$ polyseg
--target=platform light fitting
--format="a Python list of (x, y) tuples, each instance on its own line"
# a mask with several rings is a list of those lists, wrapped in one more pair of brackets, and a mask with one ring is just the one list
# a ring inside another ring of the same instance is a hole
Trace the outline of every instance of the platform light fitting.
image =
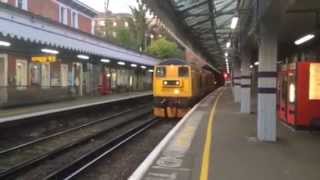
[(137, 67), (137, 64), (131, 64), (131, 67)]
[(249, 68), (252, 69), (253, 67), (253, 65), (250, 65)]
[(110, 63), (110, 59), (101, 59), (100, 61), (104, 63)]
[(146, 69), (146, 66), (139, 66), (143, 69)]
[(260, 65), (259, 64), (259, 62), (257, 61), (253, 64), (256, 66)]
[(228, 53), (226, 51), (225, 56), (226, 57), (228, 57)]
[(151, 69), (147, 70), (152, 73), (155, 72)]
[(125, 62), (119, 61), (117, 64), (123, 66), (127, 64)]
[(230, 41), (226, 43), (226, 48), (230, 48), (231, 46), (231, 42)]
[(235, 29), (236, 28), (238, 23), (239, 17), (236, 16), (232, 18), (230, 27), (232, 28), (230, 29)]
[(6, 41), (0, 41), (0, 46), (10, 47), (11, 45), (11, 43)]
[(316, 36), (313, 34), (310, 34), (306, 35), (298, 39), (294, 42), (295, 44), (296, 45), (300, 45), (314, 38)]
[(59, 51), (56, 50), (43, 48), (42, 50), (41, 48), (41, 52), (49, 54), (54, 54), (55, 55), (59, 54)]
[(90, 58), (90, 57), (86, 55), (80, 54), (76, 56), (80, 59), (87, 60), (91, 59)]

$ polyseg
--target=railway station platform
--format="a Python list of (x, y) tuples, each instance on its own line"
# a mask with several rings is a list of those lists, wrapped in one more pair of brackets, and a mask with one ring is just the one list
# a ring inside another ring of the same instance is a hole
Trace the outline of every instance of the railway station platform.
[(106, 96), (92, 97), (84, 97), (73, 100), (59, 102), (47, 104), (35, 105), (31, 106), (14, 108), (6, 109), (0, 109), (0, 123), (12, 122), (17, 120), (29, 118), (57, 113), (82, 108), (110, 103), (119, 101), (131, 99), (147, 96), (152, 96), (152, 91), (142, 91), (140, 92), (120, 93)]
[(256, 113), (246, 114), (240, 112), (240, 104), (234, 103), (231, 88), (225, 87), (212, 93), (195, 106), (168, 134), (139, 166), (129, 179), (134, 180), (144, 179), (145, 180), (158, 180), (162, 179), (175, 180), (231, 180), (235, 179), (246, 180), (299, 180), (303, 179), (310, 180), (316, 180), (320, 179), (319, 166), (320, 168), (320, 158), (319, 154), (320, 144), (320, 132), (296, 131), (278, 122), (277, 126), (278, 136), (277, 142), (273, 143), (260, 142), (256, 138)]

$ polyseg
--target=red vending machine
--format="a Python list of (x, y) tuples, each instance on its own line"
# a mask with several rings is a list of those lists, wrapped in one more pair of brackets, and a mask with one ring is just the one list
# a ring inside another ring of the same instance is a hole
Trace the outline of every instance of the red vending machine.
[(310, 62), (300, 62), (296, 63), (293, 63), (283, 67), (279, 73), (278, 88), (278, 96), (279, 100), (278, 115), (279, 119), (292, 126), (297, 127), (309, 128), (310, 127), (320, 127), (320, 63)]

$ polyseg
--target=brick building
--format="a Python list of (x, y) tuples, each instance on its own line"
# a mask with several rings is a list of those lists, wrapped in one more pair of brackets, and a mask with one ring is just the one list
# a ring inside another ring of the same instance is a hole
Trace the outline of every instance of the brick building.
[(93, 19), (97, 14), (97, 12), (88, 6), (81, 2), (77, 0), (0, 0), (0, 2), (6, 3), (10, 5), (30, 12), (36, 15), (42, 16), (54, 21), (59, 22), (66, 25), (80, 30), (89, 33), (94, 33), (94, 23)]

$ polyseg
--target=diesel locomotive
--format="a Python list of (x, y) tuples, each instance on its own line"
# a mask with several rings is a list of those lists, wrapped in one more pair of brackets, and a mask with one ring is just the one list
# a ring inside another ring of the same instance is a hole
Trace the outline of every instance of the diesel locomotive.
[(156, 117), (167, 118), (179, 118), (183, 117), (186, 112), (196, 103), (203, 97), (207, 94), (212, 91), (216, 88), (222, 83), (219, 76), (217, 72), (206, 66), (202, 67), (199, 67), (194, 64), (192, 64), (180, 59), (168, 59), (163, 61), (159, 64), (154, 67), (153, 84), (154, 106), (153, 112)]

